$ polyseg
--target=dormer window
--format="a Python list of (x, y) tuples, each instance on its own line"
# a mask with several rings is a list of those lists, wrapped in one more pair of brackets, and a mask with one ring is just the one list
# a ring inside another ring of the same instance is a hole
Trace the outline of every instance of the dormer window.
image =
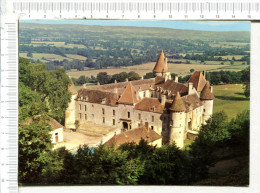
[(79, 95), (78, 98), (79, 102), (81, 99), (81, 97)]
[(105, 98), (103, 99), (102, 100), (102, 104), (105, 104), (106, 100)]
[(153, 106), (151, 109), (151, 111), (155, 112), (153, 111), (155, 111), (155, 107)]
[(88, 101), (88, 97), (86, 95), (84, 98), (84, 101)]

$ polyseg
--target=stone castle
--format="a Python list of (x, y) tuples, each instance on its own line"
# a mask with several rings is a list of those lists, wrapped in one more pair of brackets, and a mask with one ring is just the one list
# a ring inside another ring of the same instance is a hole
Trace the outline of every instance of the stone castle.
[(121, 133), (144, 125), (148, 125), (149, 129), (153, 130), (162, 137), (162, 143), (175, 142), (178, 147), (184, 147), (184, 141), (189, 134), (196, 135), (199, 130), (201, 125), (205, 123), (211, 117), (213, 110), (213, 104), (214, 96), (212, 92), (212, 88), (206, 80), (204, 72), (195, 71), (188, 81), (183, 84), (178, 82), (178, 78), (176, 75), (175, 80), (171, 80), (171, 75), (168, 69), (167, 60), (162, 50), (153, 70), (155, 78), (121, 82), (109, 84), (84, 87), (78, 91), (72, 86), (68, 87), (72, 94), (72, 99), (66, 112), (65, 117), (65, 128), (76, 128), (78, 124), (86, 124), (90, 121), (100, 125), (104, 125), (112, 127), (116, 129), (121, 128)]

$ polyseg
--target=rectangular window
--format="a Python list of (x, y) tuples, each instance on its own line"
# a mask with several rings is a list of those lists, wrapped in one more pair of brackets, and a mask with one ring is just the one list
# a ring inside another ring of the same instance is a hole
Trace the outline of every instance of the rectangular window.
[(170, 123), (171, 127), (173, 124), (173, 120), (171, 120)]
[(102, 109), (102, 113), (104, 116), (105, 112), (105, 109), (103, 107)]
[(105, 117), (103, 117), (103, 123), (105, 123)]
[(128, 118), (130, 118), (130, 112), (128, 112)]
[(85, 112), (87, 110), (87, 106), (85, 104)]
[(138, 119), (141, 120), (141, 114), (139, 112), (138, 117)]
[(87, 114), (85, 114), (85, 120), (87, 120)]
[(94, 118), (94, 114), (92, 114), (92, 118)]
[(151, 126), (151, 129), (154, 130), (154, 126)]
[(79, 117), (81, 120), (81, 113), (79, 113)]
[(81, 104), (79, 104), (79, 110), (81, 110)]
[(138, 123), (138, 127), (140, 127), (140, 125), (142, 124)]
[(154, 122), (154, 116), (152, 116), (152, 122)]
[(113, 110), (113, 116), (115, 116), (115, 110)]
[(113, 119), (113, 125), (115, 125), (115, 119)]

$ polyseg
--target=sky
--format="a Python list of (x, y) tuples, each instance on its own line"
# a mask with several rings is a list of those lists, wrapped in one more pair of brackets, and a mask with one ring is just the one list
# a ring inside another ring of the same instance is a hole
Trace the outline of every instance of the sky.
[(146, 27), (159, 27), (177, 29), (195, 30), (210, 31), (250, 31), (250, 22), (244, 21), (161, 21), (127, 20), (20, 20), (20, 23), (29, 23), (52, 24), (73, 24), (88, 25), (111, 26), (123, 26)]

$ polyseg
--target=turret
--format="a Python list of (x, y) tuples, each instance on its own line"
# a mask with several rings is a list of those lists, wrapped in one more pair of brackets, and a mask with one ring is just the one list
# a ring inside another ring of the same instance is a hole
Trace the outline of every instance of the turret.
[(186, 116), (185, 111), (186, 109), (184, 104), (180, 96), (179, 92), (178, 91), (169, 109), (170, 111), (170, 133), (169, 137), (170, 143), (171, 143), (175, 142), (178, 147), (182, 148), (184, 145), (184, 138), (185, 124), (185, 120)]
[(75, 100), (77, 95), (77, 91), (73, 83), (68, 85), (68, 90), (71, 94), (71, 100), (68, 105), (68, 107), (65, 112), (65, 128), (70, 128), (75, 129), (76, 127), (75, 128), (75, 123), (76, 117), (75, 119), (76, 114), (75, 110), (76, 108)]
[(163, 50), (162, 50), (159, 57), (153, 70), (154, 75), (156, 76), (160, 76), (165, 78), (165, 81), (169, 79), (171, 79), (171, 77), (170, 73), (168, 69), (167, 63), (167, 59), (164, 54)]
[(213, 104), (214, 96), (211, 90), (213, 89), (211, 88), (210, 87), (209, 82), (206, 82), (206, 83), (202, 91), (201, 90), (200, 98), (203, 104), (203, 124), (205, 124), (208, 119), (212, 116), (213, 112)]

